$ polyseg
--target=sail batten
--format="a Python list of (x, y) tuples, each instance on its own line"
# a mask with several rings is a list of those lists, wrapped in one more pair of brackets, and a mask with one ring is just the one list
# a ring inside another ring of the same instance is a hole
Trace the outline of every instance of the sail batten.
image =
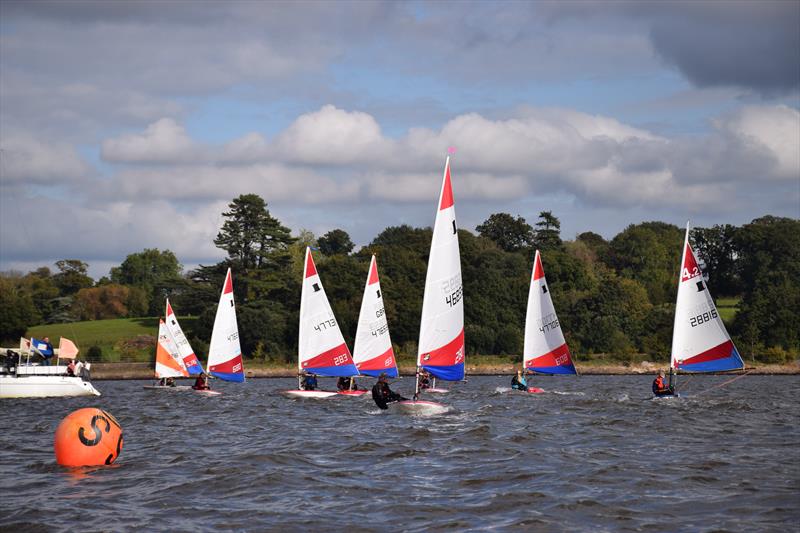
[(446, 161), (431, 244), (422, 309), (418, 350), (417, 366), (425, 369), (437, 378), (454, 381), (463, 379), (465, 355), (464, 332), (463, 292), (454, 198), (452, 187), (450, 168), (450, 157)]
[(714, 372), (743, 369), (744, 363), (726, 329), (704, 280), (688, 238), (690, 228), (687, 224), (682, 255), (674, 322), (671, 361), (672, 368), (688, 372)]

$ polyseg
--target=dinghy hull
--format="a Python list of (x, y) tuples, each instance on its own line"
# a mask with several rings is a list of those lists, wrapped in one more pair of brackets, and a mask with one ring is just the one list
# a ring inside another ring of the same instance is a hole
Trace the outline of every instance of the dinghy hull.
[(441, 403), (421, 400), (406, 400), (404, 401), (396, 402), (389, 404), (391, 409), (399, 412), (403, 414), (407, 414), (423, 416), (428, 416), (442, 414), (448, 411), (449, 407)]
[(333, 391), (326, 391), (316, 390), (312, 391), (300, 390), (287, 390), (280, 393), (286, 396), (292, 398), (299, 398), (322, 399), (338, 396), (338, 393)]

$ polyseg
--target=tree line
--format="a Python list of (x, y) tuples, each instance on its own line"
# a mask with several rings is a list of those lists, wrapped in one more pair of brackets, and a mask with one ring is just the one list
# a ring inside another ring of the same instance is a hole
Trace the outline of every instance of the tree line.
[[(228, 267), (232, 268), (242, 349), (246, 357), (285, 362), (296, 359), (299, 304), (304, 250), (311, 245), (326, 292), (347, 341), (352, 347), (366, 274), (372, 253), (377, 256), (391, 337), (399, 354), (415, 354), (432, 229), (405, 225), (386, 228), (358, 251), (346, 232), (338, 228), (318, 237), (303, 229), (296, 236), (271, 215), (263, 198), (251, 193), (234, 199), (223, 214), (224, 223), (213, 243), (228, 254), (223, 261), (184, 273), (176, 256), (169, 250), (148, 249), (132, 254), (96, 283), (88, 275), (88, 264), (75, 258), (55, 262), (56, 272), (45, 266), (28, 273), (5, 272), (0, 277), (0, 338), (12, 341), (36, 324), (123, 317), (160, 316), (167, 296), (179, 316), (198, 316), (187, 332), (198, 355), (206, 352), (222, 281)], [(559, 218), (546, 210), (532, 226), (523, 217), (495, 212), (474, 230), (459, 229), (465, 308), (466, 345), (468, 354), (521, 354), (526, 306), (534, 251), (539, 248), (555, 306), (569, 346), (578, 360), (604, 355), (628, 361), (640, 354), (657, 361), (668, 360), (684, 229), (661, 222), (634, 223), (609, 240), (590, 231), (562, 241)], [(727, 325), (743, 356), (766, 362), (785, 362), (800, 354), (800, 220), (765, 215), (741, 226), (723, 225), (693, 229), (689, 238), (702, 264), (712, 296), (729, 300), (737, 309)]]

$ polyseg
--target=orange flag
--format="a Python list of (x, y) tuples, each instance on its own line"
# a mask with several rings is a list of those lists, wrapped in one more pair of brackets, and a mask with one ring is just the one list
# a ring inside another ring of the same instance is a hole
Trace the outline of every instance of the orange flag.
[(71, 341), (63, 337), (61, 337), (59, 342), (58, 355), (59, 358), (63, 358), (74, 359), (77, 355), (79, 351), (75, 344)]

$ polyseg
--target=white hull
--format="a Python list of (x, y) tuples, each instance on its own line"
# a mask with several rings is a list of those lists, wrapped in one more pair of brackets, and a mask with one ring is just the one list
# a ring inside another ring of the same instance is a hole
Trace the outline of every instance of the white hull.
[(449, 407), (440, 403), (420, 400), (416, 401), (410, 400), (395, 402), (389, 404), (390, 409), (395, 410), (401, 413), (422, 416), (429, 416), (442, 414), (448, 411)]
[(338, 392), (316, 390), (312, 391), (300, 390), (287, 390), (280, 392), (284, 395), (291, 398), (306, 398), (321, 399), (333, 397), (338, 396)]
[(0, 375), (0, 398), (31, 398), (85, 396), (100, 396), (100, 392), (95, 389), (91, 383), (84, 381), (79, 377), (52, 375), (25, 375), (17, 377), (9, 375)]
[(439, 394), (448, 393), (450, 389), (436, 388), (428, 388), (426, 389), (421, 389), (420, 392), (429, 393), (435, 393)]
[(178, 386), (170, 387), (172, 386), (152, 385), (143, 386), (144, 389), (153, 390), (181, 391), (192, 390), (191, 386)]

